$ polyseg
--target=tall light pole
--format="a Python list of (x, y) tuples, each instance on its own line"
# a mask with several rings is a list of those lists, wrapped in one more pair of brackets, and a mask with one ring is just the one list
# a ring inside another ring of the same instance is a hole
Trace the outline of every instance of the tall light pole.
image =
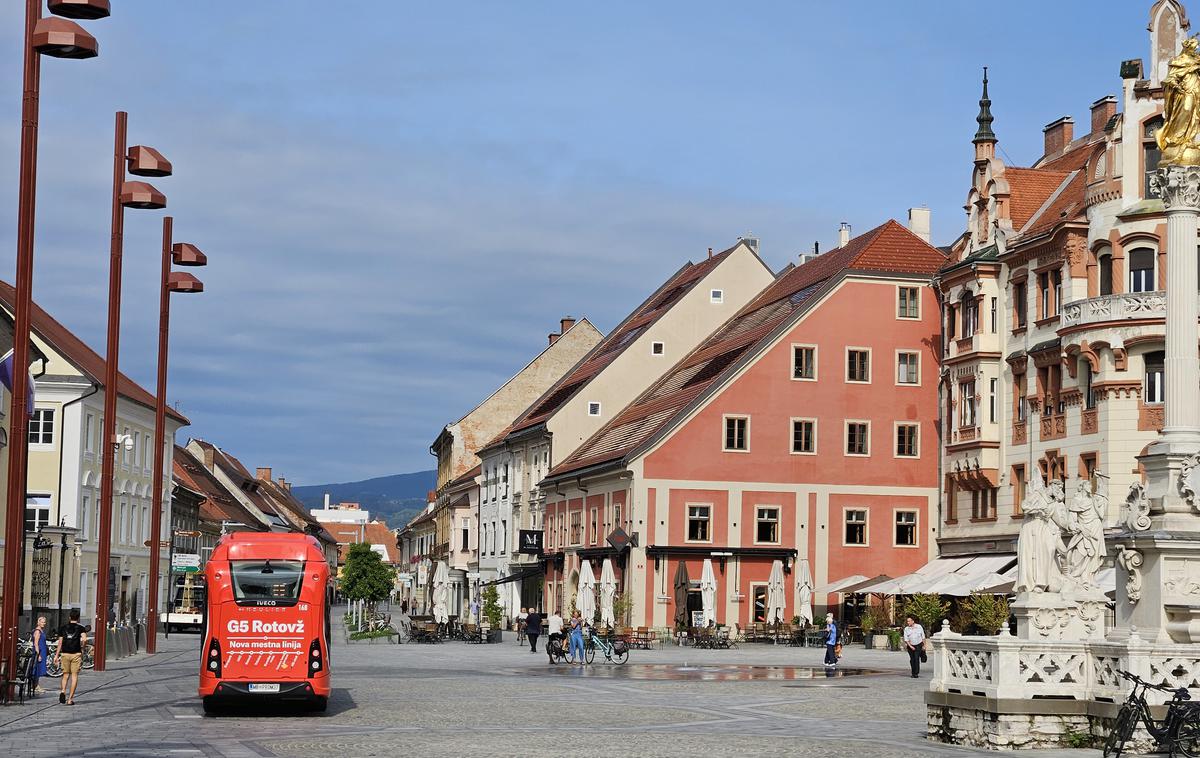
[(105, 666), (106, 629), (109, 613), (108, 579), (111, 569), (110, 565), (113, 511), (114, 457), (118, 444), (116, 420), (119, 391), (119, 342), (124, 208), (159, 209), (166, 206), (166, 197), (147, 182), (126, 181), (126, 172), (140, 176), (169, 176), (172, 172), (171, 164), (153, 148), (136, 146), (127, 150), (127, 113), (117, 111), (115, 121), (114, 157), (107, 338), (104, 407), (101, 450), (102, 462), (99, 535), (97, 557), (98, 580), (96, 590), (97, 624), (93, 631), (95, 670), (102, 671)]
[[(205, 254), (189, 243), (173, 243), (173, 220), (170, 215), (163, 218), (162, 273), (160, 288), (160, 309), (154, 443), (155, 447), (152, 499), (149, 595), (146, 643), (148, 653), (156, 653), (156, 635), (158, 612), (158, 581), (165, 456), (165, 426), (170, 297), (171, 293), (198, 293), (203, 291), (203, 282), (187, 272), (172, 272), (172, 263), (183, 266), (204, 266), (208, 262)], [(170, 582), (171, 575), (168, 571), (168, 594), (173, 592)], [(172, 549), (174, 544), (174, 533), (172, 525), (171, 538)]]
[[(26, 496), (28, 446), (28, 375), (35, 218), (36, 175), (40, 84), (40, 54), (64, 58), (88, 58), (98, 55), (97, 41), (79, 26), (65, 18), (41, 18), (42, 0), (26, 0), (25, 26), (23, 45), (23, 86), (19, 178), (13, 350), (13, 371), (10, 416), (7, 499), (6, 503), (2, 606), (0, 610), (0, 660), (6, 663), (8, 671), (15, 671), (18, 626), (22, 594), (20, 583), (20, 565), (23, 559), (24, 507)], [(69, 18), (103, 18), (109, 14), (109, 0), (52, 0), (49, 6), (52, 13)]]

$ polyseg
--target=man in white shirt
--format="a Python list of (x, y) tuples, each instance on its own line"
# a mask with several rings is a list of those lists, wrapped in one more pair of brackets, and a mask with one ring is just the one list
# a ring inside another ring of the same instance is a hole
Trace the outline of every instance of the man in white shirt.
[(925, 647), (925, 633), (922, 626), (916, 622), (913, 616), (906, 616), (905, 627), (903, 631), (903, 639), (910, 659), (911, 675), (914, 679), (919, 676), (920, 666)]
[[(558, 641), (561, 647), (562, 633), (564, 621), (556, 608), (547, 619), (547, 629), (548, 635), (546, 648), (549, 655), (551, 642)], [(551, 662), (554, 662), (552, 655)]]

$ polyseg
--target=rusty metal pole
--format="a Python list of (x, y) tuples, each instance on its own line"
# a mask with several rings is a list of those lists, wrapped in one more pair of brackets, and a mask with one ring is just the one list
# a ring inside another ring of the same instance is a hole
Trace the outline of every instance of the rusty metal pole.
[[(149, 599), (147, 626), (147, 653), (155, 654), (158, 611), (160, 541), (162, 528), (163, 490), (165, 455), (165, 425), (169, 316), (170, 301), (169, 280), (172, 258), (172, 242), (173, 220), (170, 215), (163, 218), (162, 249), (162, 271), (160, 287), (160, 308), (154, 442), (155, 446), (151, 513)], [(168, 581), (168, 607), (170, 607), (173, 588)]]
[(116, 428), (117, 403), (119, 392), (118, 375), (122, 257), (123, 253), (123, 222), (124, 208), (121, 203), (121, 191), (125, 177), (127, 113), (118, 111), (115, 120), (114, 158), (107, 336), (104, 409), (101, 440), (102, 467), (97, 567), (98, 577), (96, 592), (96, 627), (93, 631), (95, 671), (103, 671), (105, 667), (106, 635), (109, 611), (108, 582), (110, 571), (113, 512), (114, 458), (117, 441)]
[(27, 433), (28, 419), (27, 409), (29, 350), (33, 269), (39, 98), (40, 59), (32, 44), (34, 28), (41, 15), (41, 0), (27, 0), (23, 52), (23, 90), (19, 177), (17, 253), (15, 287), (12, 389), (10, 415), (7, 498), (6, 503), (2, 609), (0, 613), (0, 659), (6, 663), (10, 680), (15, 669), (19, 618), (23, 592), (19, 579), (24, 542), (24, 509), (26, 498), (28, 443)]

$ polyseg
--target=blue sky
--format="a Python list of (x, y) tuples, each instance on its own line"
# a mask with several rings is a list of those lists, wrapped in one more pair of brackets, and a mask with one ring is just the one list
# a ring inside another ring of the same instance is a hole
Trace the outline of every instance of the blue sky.
[[(843, 219), (861, 232), (921, 204), (932, 208), (935, 243), (947, 244), (962, 230), (981, 66), (988, 64), (999, 145), (1010, 165), (1028, 165), (1041, 153), (1041, 126), (1066, 114), (1085, 132), (1091, 101), (1120, 91), (1119, 61), (1148, 55), (1148, 0), (1015, 2), (992, 6), (961, 2), (601, 3), (257, 3), (121, 0), (110, 19), (85, 23), (102, 44), (99, 59), (43, 62), (35, 299), (102, 353), (104, 343), (113, 112), (129, 111), (130, 143), (156, 146), (175, 163), (176, 176), (154, 181), (168, 197), (177, 240), (194, 242), (209, 254), (205, 295), (174, 299), (169, 397), (194, 423), (182, 433), (211, 439), (254, 466), (269, 466), (299, 484), (350, 480), (433, 467), (428, 447), (443, 424), (455, 420), (534, 356), (563, 315), (586, 316), (606, 331), (678, 266), (751, 231), (762, 239), (762, 256), (777, 270), (818, 241), (829, 250)], [(160, 212), (127, 212), (121, 368), (150, 389), (154, 384)], [(15, 240), (20, 74), (18, 2), (0, 9), (0, 239)], [(11, 243), (0, 252), (0, 277), (12, 281), (14, 263)]]

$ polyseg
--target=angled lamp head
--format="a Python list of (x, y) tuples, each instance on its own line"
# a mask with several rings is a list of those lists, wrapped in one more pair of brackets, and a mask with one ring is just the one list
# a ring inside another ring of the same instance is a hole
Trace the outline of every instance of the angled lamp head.
[(48, 0), (48, 10), (55, 15), (70, 18), (92, 20), (108, 17), (111, 11), (110, 0)]
[(138, 176), (157, 177), (170, 176), (172, 172), (172, 165), (162, 154), (152, 147), (138, 145), (130, 148), (127, 154), (127, 169), (129, 173)]
[(52, 57), (76, 59), (84, 59), (98, 56), (98, 42), (78, 24), (63, 18), (49, 17), (37, 20), (32, 38), (32, 47), (41, 54)]
[(145, 182), (127, 181), (122, 184), (119, 200), (121, 205), (127, 208), (144, 209), (160, 209), (166, 207), (166, 197), (151, 185)]
[(186, 266), (203, 266), (207, 265), (207, 258), (205, 254), (192, 244), (188, 243), (175, 243), (172, 247), (172, 260), (175, 265)]
[(192, 274), (184, 272), (173, 272), (169, 273), (167, 288), (170, 293), (199, 293), (204, 291), (204, 286), (202, 282)]

